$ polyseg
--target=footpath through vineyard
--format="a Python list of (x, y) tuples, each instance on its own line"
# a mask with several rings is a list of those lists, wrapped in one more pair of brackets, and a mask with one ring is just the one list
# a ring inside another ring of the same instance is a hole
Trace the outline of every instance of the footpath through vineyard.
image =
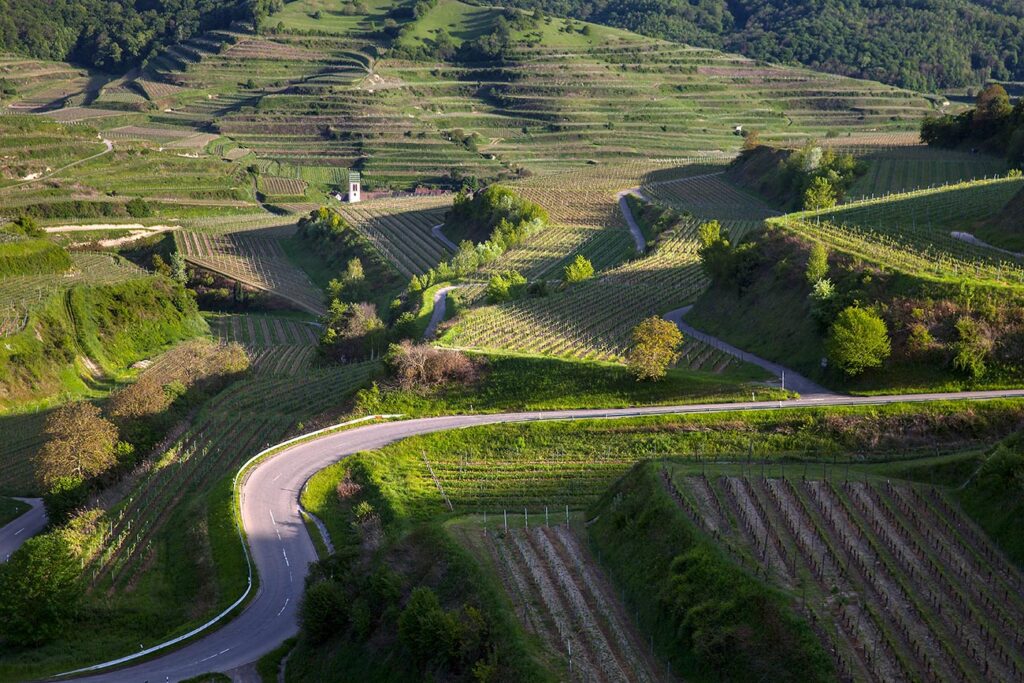
[(572, 681), (643, 682), (665, 680), (665, 673), (652, 659), (607, 581), (568, 526), (557, 525), (484, 532), (488, 549), (521, 620), (528, 629), (538, 635), (550, 649), (565, 657)]
[(667, 467), (663, 472), (666, 487), (691, 520), (721, 543), (740, 564), (789, 593), (832, 655), (842, 677), (847, 680), (1024, 681), (1024, 635), (1018, 625), (1024, 622), (1024, 578), (971, 522), (936, 489), (888, 481), (720, 476), (675, 476)]

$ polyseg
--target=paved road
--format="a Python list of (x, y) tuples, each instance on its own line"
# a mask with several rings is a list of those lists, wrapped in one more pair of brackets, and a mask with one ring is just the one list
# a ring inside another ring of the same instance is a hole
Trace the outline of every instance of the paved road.
[(439, 224), (432, 227), (431, 229), (433, 236), (444, 244), (454, 252), (459, 252), (459, 246), (449, 239), (443, 232), (443, 224)]
[(796, 392), (805, 397), (831, 396), (835, 393), (819, 385), (796, 372), (778, 364), (742, 350), (730, 344), (709, 334), (699, 331), (683, 321), (682, 318), (692, 309), (692, 305), (677, 309), (666, 314), (663, 318), (676, 324), (683, 333), (715, 347), (743, 361), (762, 367), (784, 381), (785, 388)]
[(34, 498), (15, 498), (30, 505), (31, 509), (0, 529), (0, 562), (4, 562), (27, 540), (44, 529), (47, 523), (47, 519), (42, 499)]
[(447, 296), (449, 292), (457, 288), (456, 286), (449, 286), (439, 289), (434, 293), (432, 314), (424, 333), (424, 339), (430, 340), (434, 338), (438, 326), (445, 318), (447, 303)]
[(618, 198), (620, 209), (627, 223), (635, 244), (635, 249), (638, 254), (643, 254), (646, 249), (646, 239), (641, 229), (634, 218), (627, 201), (627, 196), (632, 195), (646, 199), (638, 187), (619, 193)]
[(380, 447), (409, 436), (477, 425), (545, 420), (588, 419), (650, 415), (762, 410), (829, 405), (864, 405), (961, 399), (1024, 398), (1024, 390), (866, 397), (818, 396), (783, 402), (759, 402), (650, 407), (612, 410), (577, 410), (440, 417), (371, 424), (296, 445), (263, 462), (243, 481), (241, 494), (242, 518), (254, 562), (260, 575), (260, 589), (242, 613), (231, 622), (177, 650), (147, 662), (75, 680), (149, 682), (176, 681), (210, 671), (230, 671), (254, 661), (297, 632), (297, 610), (308, 565), (316, 558), (314, 548), (299, 515), (297, 497), (306, 480), (319, 470), (351, 454)]

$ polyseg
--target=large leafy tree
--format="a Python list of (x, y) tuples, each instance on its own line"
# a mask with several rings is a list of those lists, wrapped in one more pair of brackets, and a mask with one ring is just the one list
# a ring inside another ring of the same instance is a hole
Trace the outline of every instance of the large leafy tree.
[(660, 318), (655, 315), (644, 320), (635, 327), (632, 334), (632, 345), (627, 355), (627, 365), (631, 373), (639, 380), (657, 380), (665, 376), (669, 367), (679, 359), (679, 349), (683, 340), (682, 334), (674, 323)]
[(891, 344), (886, 324), (879, 315), (872, 310), (851, 306), (840, 312), (831, 328), (827, 344), (827, 349), (831, 362), (852, 377), (860, 374), (870, 368), (880, 367), (891, 353)]
[(48, 417), (45, 427), (46, 441), (36, 458), (37, 477), (47, 486), (67, 477), (81, 479), (98, 475), (116, 464), (116, 450), (118, 431), (115, 425), (103, 417), (99, 408), (88, 402), (80, 401), (67, 404), (57, 409)]

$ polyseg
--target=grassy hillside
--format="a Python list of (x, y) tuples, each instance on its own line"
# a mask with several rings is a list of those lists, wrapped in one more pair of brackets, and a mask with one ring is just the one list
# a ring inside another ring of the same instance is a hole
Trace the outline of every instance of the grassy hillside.
[(117, 376), (138, 360), (152, 356), (175, 342), (204, 333), (207, 328), (190, 296), (180, 287), (163, 278), (149, 277), (112, 284), (73, 287), (66, 292), (54, 294), (28, 313), (24, 330), (6, 337), (0, 353), (0, 407), (10, 408), (26, 401), (53, 398), (62, 393), (79, 394), (88, 391), (90, 385)]
[(0, 278), (16, 275), (33, 275), (49, 273), (59, 273), (71, 268), (72, 262), (66, 251), (54, 243), (44, 239), (5, 241), (0, 240)]
[[(866, 392), (1016, 386), (1020, 383), (1021, 286), (1024, 279), (1019, 263), (991, 249), (954, 238), (950, 233), (968, 229), (981, 217), (998, 213), (1021, 184), (1016, 178), (961, 183), (928, 190), (854, 202), (821, 212), (807, 212), (769, 219), (767, 228), (753, 236), (742, 280), (721, 278), (701, 297), (687, 319), (697, 328), (721, 337), (746, 350), (777, 361), (837, 388)], [(834, 366), (824, 366), (830, 325), (841, 310), (854, 304), (877, 307), (888, 328), (893, 352), (883, 366), (852, 379)], [(805, 272), (813, 244), (821, 243), (831, 255), (824, 276), (833, 288), (826, 299), (816, 299)], [(957, 325), (981, 328), (976, 353), (984, 366), (957, 369), (954, 356), (967, 348), (968, 330)]]

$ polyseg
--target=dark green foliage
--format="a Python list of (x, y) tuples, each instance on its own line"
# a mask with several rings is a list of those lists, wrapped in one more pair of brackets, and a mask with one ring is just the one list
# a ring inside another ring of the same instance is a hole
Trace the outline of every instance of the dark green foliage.
[(1024, 534), (1020, 533), (1024, 525), (1024, 432), (1019, 432), (989, 452), (979, 471), (970, 479), (965, 487), (955, 486), (954, 494), (966, 511), (981, 525), (984, 530), (1018, 566), (1024, 568)]
[(254, 20), (265, 14), (273, 3), (266, 0), (148, 0), (144, 2), (123, 2), (116, 0), (54, 0), (47, 2), (32, 0), (0, 0), (0, 47), (45, 59), (58, 60), (68, 59), (109, 71), (121, 71), (141, 63), (163, 48), (206, 30), (226, 27), (234, 20)]
[(130, 200), (125, 206), (128, 215), (134, 218), (142, 218), (152, 216), (152, 210), (146, 201), (141, 198), (137, 197)]
[(48, 534), (28, 540), (5, 564), (0, 565), (0, 635), (8, 641), (21, 645), (38, 645), (51, 640), (60, 635), (74, 615), (83, 592), (79, 579), (79, 565), (58, 534)]
[(505, 273), (496, 273), (490, 278), (486, 290), (486, 298), (488, 302), (493, 304), (508, 301), (522, 297), (526, 290), (527, 280), (517, 271), (512, 270)]
[(43, 497), (48, 520), (53, 525), (60, 526), (70, 518), (72, 513), (84, 506), (88, 498), (89, 488), (84, 480), (78, 477), (59, 477), (50, 487)]
[(776, 62), (798, 62), (830, 72), (884, 81), (927, 92), (942, 87), (977, 85), (988, 79), (1024, 80), (1024, 13), (1017, 4), (998, 0), (936, 0), (926, 3), (902, 1), (882, 3), (865, 0), (825, 0), (816, 4), (805, 0), (644, 0), (507, 0), (507, 4), (565, 15), (681, 42), (739, 52), (753, 58)]
[(380, 355), (386, 347), (387, 336), (385, 326), (378, 316), (376, 308), (372, 303), (344, 303), (336, 299), (331, 302), (327, 315), (323, 318), (324, 330), (320, 342), (322, 351), (332, 358), (344, 362), (350, 362), (363, 359), (372, 355)]
[(728, 170), (729, 177), (739, 184), (752, 189), (779, 206), (792, 209), (807, 208), (828, 208), (806, 206), (808, 190), (827, 182), (828, 187), (837, 200), (841, 201), (849, 188), (867, 169), (866, 163), (858, 160), (849, 154), (838, 154), (833, 150), (809, 143), (800, 149), (792, 151), (773, 148), (764, 145), (746, 146)]
[(525, 238), (548, 223), (548, 214), (544, 208), (520, 196), (511, 188), (494, 185), (471, 196), (465, 193), (458, 193), (445, 223), (445, 233), (451, 235), (453, 240), (469, 239), (475, 242), (489, 240), (504, 249), (517, 245)]
[(45, 239), (34, 239), (11, 242), (0, 242), (0, 278), (15, 275), (23, 275), (53, 273), (59, 273), (68, 270), (72, 264), (70, 257), (66, 251), (55, 243)]
[(596, 520), (590, 528), (591, 539), (605, 560), (604, 564), (618, 584), (625, 588), (628, 600), (638, 608), (641, 626), (654, 634), (655, 645), (688, 680), (773, 681), (834, 681), (834, 673), (828, 658), (809, 626), (796, 613), (786, 597), (741, 570), (691, 524), (663, 488), (656, 463), (641, 463), (615, 485), (587, 515)]
[(711, 221), (700, 225), (699, 230), (700, 245), (698, 252), (701, 259), (701, 265), (707, 275), (717, 284), (736, 287), (741, 294), (751, 283), (754, 271), (758, 263), (759, 255), (755, 245), (748, 242), (735, 246), (730, 243), (727, 231), (722, 230), (718, 221)]
[(304, 634), (312, 643), (320, 644), (336, 633), (347, 623), (346, 607), (347, 603), (346, 597), (340, 585), (336, 581), (324, 580), (315, 582), (307, 586), (299, 609), (299, 621)]
[(975, 107), (960, 114), (925, 119), (921, 126), (921, 140), (929, 145), (950, 148), (968, 144), (1005, 157), (1013, 165), (1024, 165), (1024, 99), (1018, 100), (1015, 106), (1011, 106), (1009, 98), (1004, 88), (999, 85), (993, 85), (980, 92)]

